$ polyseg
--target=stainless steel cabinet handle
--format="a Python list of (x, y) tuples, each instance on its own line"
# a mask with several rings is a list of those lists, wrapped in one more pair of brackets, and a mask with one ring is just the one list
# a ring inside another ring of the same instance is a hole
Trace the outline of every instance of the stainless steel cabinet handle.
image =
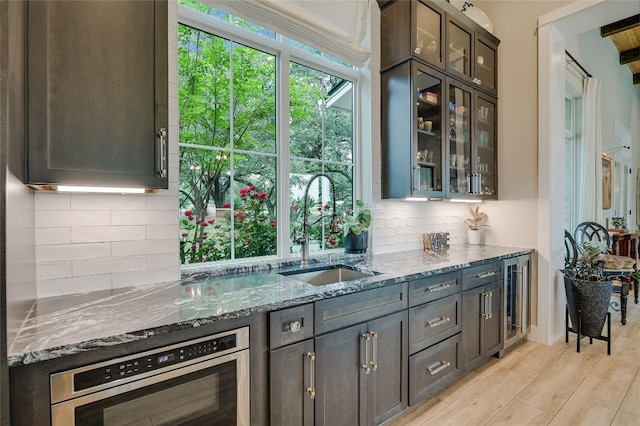
[(444, 283), (437, 286), (429, 287), (425, 291), (430, 293), (439, 291), (444, 290), (451, 287), (451, 284), (447, 283)]
[(311, 399), (315, 399), (316, 395), (315, 382), (315, 361), (316, 357), (314, 352), (306, 352), (306, 356), (310, 361), (310, 381), (309, 386), (306, 390)]
[(159, 146), (158, 151), (158, 173), (160, 177), (167, 177), (167, 155), (166, 157), (167, 149), (167, 132), (165, 128), (161, 128), (158, 133)]
[(427, 367), (427, 371), (428, 371), (430, 375), (434, 375), (444, 370), (450, 366), (450, 362), (444, 361), (440, 361), (437, 367)]
[(529, 323), (528, 313), (529, 313), (528, 307), (529, 303), (529, 283), (528, 264), (524, 264), (522, 268), (522, 278), (523, 286), (522, 284), (523, 303), (521, 308), (522, 310), (521, 323), (523, 331), (524, 329), (525, 331)]
[(431, 327), (432, 328), (439, 326), (446, 323), (450, 321), (450, 318), (448, 317), (440, 317), (442, 318), (432, 320), (428, 322), (427, 321), (427, 326)]
[(496, 275), (496, 272), (494, 271), (489, 271), (489, 272), (478, 274), (477, 274), (476, 278), (487, 278)]
[(488, 303), (488, 307), (486, 315), (486, 319), (488, 319), (492, 318), (492, 292), (488, 292), (487, 295)]
[(373, 371), (377, 371), (378, 367), (377, 360), (377, 354), (378, 332), (376, 331), (371, 331), (370, 334), (373, 338), (372, 345), (372, 360), (370, 363), (370, 365), (373, 370)]
[(361, 367), (365, 372), (366, 374), (370, 374), (370, 370), (371, 368), (369, 360), (369, 345), (368, 343), (372, 335), (368, 332), (361, 335), (362, 339), (364, 339), (365, 349), (365, 358), (364, 362)]
[(481, 314), (482, 318), (486, 319), (487, 317), (487, 302), (488, 300), (486, 291), (481, 293), (482, 301), (482, 307)]

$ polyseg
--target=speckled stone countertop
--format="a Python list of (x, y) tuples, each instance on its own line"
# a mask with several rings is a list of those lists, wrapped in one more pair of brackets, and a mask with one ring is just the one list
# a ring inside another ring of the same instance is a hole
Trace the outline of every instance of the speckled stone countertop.
[[(444, 252), (432, 253), (418, 250), (361, 257), (346, 256), (332, 262), (352, 265), (363, 272), (374, 271), (379, 274), (357, 280), (321, 286), (314, 286), (279, 273), (299, 268), (299, 262), (281, 263), (262, 263), (231, 269), (227, 267), (204, 269), (185, 276), (182, 280), (151, 285), (139, 286), (110, 291), (103, 291), (37, 300), (28, 318), (19, 331), (9, 351), (9, 366), (28, 364), (150, 337), (156, 334), (236, 318), (393, 284), (408, 279), (413, 279), (460, 269), (494, 260), (503, 259), (533, 252), (529, 249), (515, 247), (456, 245)], [(326, 256), (312, 260), (312, 266), (326, 263)]]

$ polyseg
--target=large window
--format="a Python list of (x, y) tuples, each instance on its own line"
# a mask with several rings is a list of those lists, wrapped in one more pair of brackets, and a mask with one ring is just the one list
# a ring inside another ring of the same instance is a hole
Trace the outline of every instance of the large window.
[[(353, 204), (355, 91), (357, 87), (357, 71), (268, 30), (199, 3), (189, 2), (198, 12), (181, 7), (178, 33), (179, 121), (181, 260), (182, 264), (266, 256), (285, 256), (300, 250), (295, 240), (301, 234), (305, 187), (315, 173), (327, 173), (335, 184), (337, 213), (342, 216)], [(315, 179), (308, 193), (310, 247), (312, 251), (342, 247), (342, 236), (330, 234), (328, 214), (332, 208), (332, 187), (326, 178)]]
[(565, 229), (572, 233), (577, 225), (578, 211), (578, 201), (579, 197), (578, 190), (580, 179), (580, 169), (579, 165), (580, 151), (577, 127), (577, 102), (575, 98), (566, 93), (565, 98), (565, 165), (564, 169), (565, 175), (565, 213), (564, 217)]

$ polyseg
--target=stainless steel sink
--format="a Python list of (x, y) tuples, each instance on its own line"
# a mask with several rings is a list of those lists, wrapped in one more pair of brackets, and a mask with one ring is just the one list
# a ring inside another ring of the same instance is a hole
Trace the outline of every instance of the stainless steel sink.
[(361, 272), (342, 265), (340, 266), (329, 266), (321, 269), (305, 270), (300, 270), (288, 272), (282, 272), (279, 274), (288, 276), (315, 286), (319, 286), (355, 280), (375, 275), (377, 274), (373, 272)]

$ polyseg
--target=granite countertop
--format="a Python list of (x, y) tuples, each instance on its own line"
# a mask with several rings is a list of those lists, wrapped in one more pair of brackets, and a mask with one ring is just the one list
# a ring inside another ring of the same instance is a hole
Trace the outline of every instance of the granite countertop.
[[(435, 253), (417, 250), (370, 256), (347, 256), (333, 263), (348, 264), (361, 271), (374, 271), (379, 274), (348, 282), (317, 286), (311, 285), (278, 272), (299, 268), (299, 262), (279, 263), (260, 263), (232, 269), (222, 267), (205, 269), (184, 276), (182, 280), (151, 285), (145, 285), (115, 290), (40, 299), (35, 302), (32, 311), (20, 330), (8, 353), (10, 366), (28, 364), (150, 337), (154, 335), (274, 310), (393, 284), (408, 279), (413, 279), (464, 268), (474, 264), (526, 254), (533, 250), (519, 247), (456, 245), (446, 251)], [(318, 264), (326, 264), (326, 256), (314, 260)]]

